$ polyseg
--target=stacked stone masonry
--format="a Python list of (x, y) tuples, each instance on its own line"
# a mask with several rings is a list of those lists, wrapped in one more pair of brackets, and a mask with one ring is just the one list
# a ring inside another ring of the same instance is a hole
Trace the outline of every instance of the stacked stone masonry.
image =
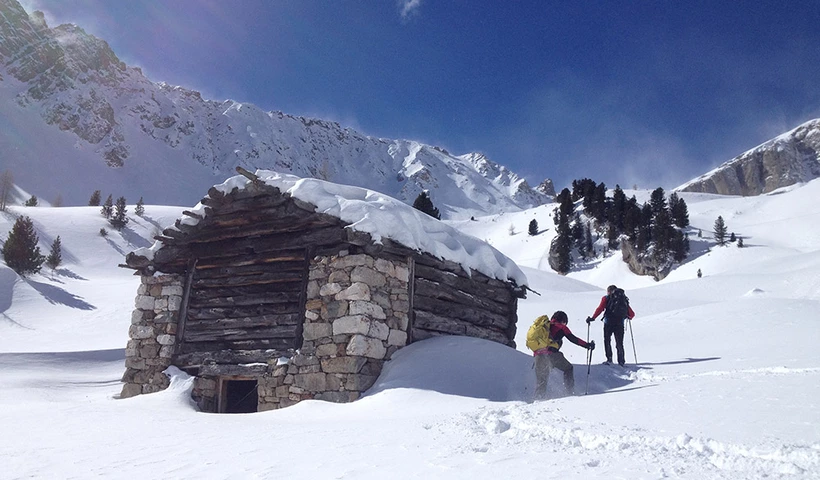
[(142, 276), (129, 329), (129, 340), (126, 347), (126, 371), (121, 379), (125, 384), (120, 397), (126, 398), (140, 394), (157, 392), (168, 387), (170, 379), (163, 373), (171, 364), (176, 338), (179, 312), (183, 293), (182, 278), (177, 275), (163, 275), (159, 276)]
[(347, 255), (344, 251), (336, 256), (314, 258), (310, 266), (307, 286), (302, 349), (286, 364), (271, 365), (271, 373), (260, 379), (258, 390), (260, 411), (284, 407), (306, 399), (318, 399), (336, 402), (347, 402), (355, 400), (376, 381), (385, 361), (397, 350), (406, 345), (410, 310), (410, 269), (407, 263), (382, 259), (363, 254)]

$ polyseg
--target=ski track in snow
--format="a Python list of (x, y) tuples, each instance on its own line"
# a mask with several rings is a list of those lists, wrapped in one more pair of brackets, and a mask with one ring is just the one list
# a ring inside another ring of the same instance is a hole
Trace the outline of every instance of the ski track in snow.
[(681, 380), (702, 377), (718, 377), (742, 375), (791, 375), (814, 374), (820, 373), (820, 368), (813, 367), (809, 368), (769, 367), (764, 368), (744, 369), (721, 371), (714, 371), (691, 374), (667, 375), (660, 375), (650, 372), (642, 370), (634, 371), (620, 377), (633, 381), (642, 382), (659, 382)]
[(624, 428), (617, 434), (605, 432), (612, 426), (588, 424), (583, 429), (578, 419), (568, 419), (559, 415), (543, 402), (532, 405), (517, 405), (506, 408), (485, 408), (473, 413), (466, 413), (456, 418), (432, 427), (443, 433), (461, 435), (465, 440), (455, 449), (457, 454), (495, 453), (506, 449), (524, 454), (540, 455), (548, 452), (579, 455), (588, 467), (603, 467), (613, 462), (654, 466), (660, 469), (661, 477), (696, 474), (693, 478), (736, 478), (791, 477), (795, 475), (807, 475), (813, 478), (820, 470), (820, 443), (808, 445), (793, 445), (749, 446), (693, 437), (686, 433), (670, 436), (657, 435), (639, 428)]

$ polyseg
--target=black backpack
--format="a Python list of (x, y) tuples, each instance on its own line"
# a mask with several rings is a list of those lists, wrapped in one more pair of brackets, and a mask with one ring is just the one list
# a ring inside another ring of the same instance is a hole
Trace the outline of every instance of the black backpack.
[(621, 321), (628, 317), (629, 307), (629, 300), (623, 289), (618, 288), (608, 295), (605, 312), (605, 316), (608, 320), (617, 321)]

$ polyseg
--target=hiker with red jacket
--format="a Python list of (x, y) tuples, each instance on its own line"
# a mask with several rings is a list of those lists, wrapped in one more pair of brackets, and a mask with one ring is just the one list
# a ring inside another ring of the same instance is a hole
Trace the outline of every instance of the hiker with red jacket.
[(556, 368), (562, 371), (564, 376), (564, 383), (568, 395), (574, 394), (574, 379), (573, 366), (560, 351), (564, 338), (579, 346), (592, 351), (595, 347), (594, 341), (588, 343), (572, 334), (568, 326), (568, 317), (564, 311), (556, 311), (551, 318), (549, 323), (543, 326), (548, 329), (549, 339), (547, 346), (538, 350), (534, 351), (536, 379), (535, 399), (541, 399), (546, 398), (547, 383), (551, 369)]
[(614, 285), (610, 285), (607, 289), (607, 295), (603, 296), (599, 305), (592, 316), (586, 319), (588, 324), (596, 320), (598, 315), (603, 312), (605, 348), (606, 360), (604, 363), (608, 365), (612, 363), (612, 358), (611, 339), (614, 333), (616, 346), (618, 365), (625, 366), (625, 359), (623, 342), (624, 336), (624, 322), (627, 318), (631, 320), (636, 315), (629, 305), (629, 300), (623, 290)]

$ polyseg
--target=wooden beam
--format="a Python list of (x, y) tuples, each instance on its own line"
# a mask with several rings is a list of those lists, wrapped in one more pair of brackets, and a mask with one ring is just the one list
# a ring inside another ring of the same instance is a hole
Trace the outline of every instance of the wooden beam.
[(414, 298), (415, 306), (415, 310), (423, 310), (448, 317), (466, 321), (475, 325), (490, 326), (503, 330), (508, 329), (509, 319), (506, 315), (501, 315), (484, 310), (479, 308), (475, 308), (444, 301), (421, 296), (417, 292)]
[(228, 349), (209, 352), (194, 352), (183, 354), (175, 355), (173, 359), (173, 364), (180, 367), (200, 365), (208, 363), (231, 364), (265, 363), (283, 357), (291, 357), (296, 353), (292, 350), (257, 349), (253, 350), (233, 349)]
[(459, 304), (481, 308), (502, 315), (508, 315), (510, 312), (510, 304), (496, 302), (484, 295), (467, 293), (458, 289), (454, 286), (417, 277), (415, 280), (415, 292), (418, 295)]
[(281, 326), (263, 327), (233, 328), (229, 329), (196, 331), (185, 331), (184, 342), (201, 342), (234, 341), (264, 339), (286, 339), (292, 341), (295, 336), (297, 325), (279, 325)]

